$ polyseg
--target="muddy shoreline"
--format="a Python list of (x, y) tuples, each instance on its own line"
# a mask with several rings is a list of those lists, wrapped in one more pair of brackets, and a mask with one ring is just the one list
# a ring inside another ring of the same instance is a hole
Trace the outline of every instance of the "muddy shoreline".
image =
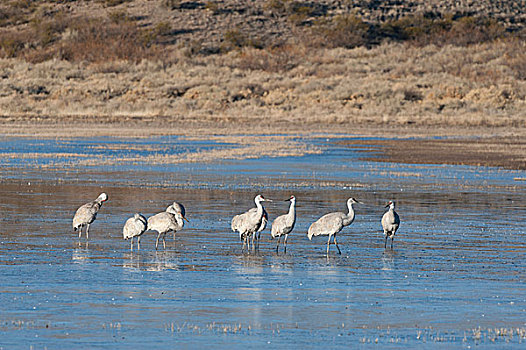
[[(15, 122), (5, 122), (0, 124), (0, 134), (5, 137), (54, 138), (87, 137), (132, 137), (136, 138), (157, 136), (174, 135), (204, 139), (219, 136), (225, 138), (247, 136), (248, 140), (253, 135), (273, 135), (318, 137), (322, 135), (333, 136), (337, 138), (370, 137), (375, 140), (343, 140), (341, 144), (354, 146), (361, 145), (378, 147), (372, 150), (368, 147), (368, 154), (364, 159), (388, 162), (430, 164), (448, 164), (501, 167), (507, 169), (522, 170), (526, 169), (526, 128), (501, 128), (475, 127), (469, 128), (441, 126), (390, 126), (382, 124), (359, 125), (337, 124), (329, 125), (289, 123), (283, 122), (270, 124), (199, 122), (164, 123), (139, 121), (123, 123), (107, 120), (98, 123), (86, 121), (77, 124), (70, 121), (58, 122), (24, 120)], [(252, 156), (257, 157), (264, 154), (264, 148), (252, 148)]]
[(349, 145), (365, 145), (376, 147), (376, 150), (367, 149), (369, 156), (361, 158), (365, 160), (411, 164), (443, 164), (499, 167), (512, 170), (526, 170), (526, 138), (517, 136), (497, 137), (469, 137), (449, 139), (432, 139), (422, 138), (416, 139), (360, 141), (344, 141), (340, 144)]

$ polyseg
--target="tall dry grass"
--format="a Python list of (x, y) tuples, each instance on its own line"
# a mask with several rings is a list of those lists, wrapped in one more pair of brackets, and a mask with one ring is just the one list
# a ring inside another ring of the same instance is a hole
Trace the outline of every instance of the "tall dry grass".
[(526, 121), (525, 42), (518, 40), (502, 40), (467, 47), (430, 45), (421, 47), (405, 43), (383, 44), (372, 48), (336, 49), (314, 48), (295, 45), (272, 50), (247, 48), (218, 55), (189, 57), (184, 48), (169, 53), (168, 61), (144, 59), (138, 62), (119, 60), (74, 63), (56, 59), (35, 63), (11, 59), (0, 59), (0, 111), (3, 120), (21, 118), (84, 119), (123, 122), (134, 120), (177, 123), (187, 120), (212, 121), (220, 123), (237, 122), (272, 123), (288, 122), (309, 124), (312, 128), (329, 124), (342, 124), (349, 132), (355, 123), (437, 125), (494, 126), (525, 127)]

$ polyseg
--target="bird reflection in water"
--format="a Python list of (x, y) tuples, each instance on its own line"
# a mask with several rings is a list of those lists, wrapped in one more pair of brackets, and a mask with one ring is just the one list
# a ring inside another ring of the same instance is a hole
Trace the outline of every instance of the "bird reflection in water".
[(382, 266), (381, 270), (384, 271), (391, 271), (395, 270), (395, 256), (398, 254), (394, 251), (390, 250), (385, 250), (383, 253), (381, 258), (382, 262)]

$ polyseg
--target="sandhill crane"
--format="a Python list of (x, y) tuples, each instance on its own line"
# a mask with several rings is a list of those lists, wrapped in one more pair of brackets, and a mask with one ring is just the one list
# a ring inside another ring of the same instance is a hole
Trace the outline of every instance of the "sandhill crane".
[(310, 241), (313, 236), (328, 235), (329, 237), (327, 243), (327, 256), (329, 253), (330, 241), (332, 235), (334, 238), (334, 243), (338, 249), (338, 253), (342, 254), (336, 241), (336, 234), (340, 232), (344, 227), (350, 225), (354, 221), (355, 215), (353, 207), (354, 203), (362, 203), (353, 198), (349, 198), (347, 201), (347, 206), (349, 211), (348, 214), (341, 212), (337, 212), (329, 213), (323, 216), (311, 225), (308, 230), (308, 237)]
[(272, 224), (271, 233), (272, 238), (278, 237), (276, 251), (278, 253), (280, 240), (282, 235), (285, 235), (284, 242), (284, 251), (286, 254), (286, 249), (288, 234), (293, 230), (295, 223), (296, 219), (295, 204), (297, 199), (293, 195), (285, 201), (290, 201), (290, 207), (288, 213), (280, 216), (276, 218)]
[(151, 217), (147, 219), (147, 226), (148, 230), (158, 231), (158, 235), (156, 241), (156, 250), (158, 246), (159, 239), (162, 234), (163, 246), (166, 249), (165, 240), (165, 236), (167, 232), (172, 231), (176, 232), (183, 228), (184, 224), (183, 218), (180, 212), (175, 209), (172, 204), (166, 208), (166, 211), (156, 214)]
[(394, 237), (398, 228), (400, 224), (400, 220), (399, 216), (395, 211), (395, 201), (389, 201), (385, 207), (390, 209), (386, 212), (384, 214), (381, 221), (385, 237), (384, 248), (385, 249), (387, 244), (387, 240), (390, 236), (391, 240), (391, 250), (393, 247), (393, 243)]
[[(264, 207), (263, 209), (263, 217), (262, 217), (260, 226), (256, 229), (257, 236), (255, 236), (255, 239), (259, 241), (261, 232), (265, 229), (268, 222), (268, 214)], [(256, 213), (258, 209), (256, 208), (252, 208), (247, 212), (254, 214)], [(235, 216), (238, 217), (239, 217), (239, 215)]]
[[(189, 221), (185, 216), (186, 214), (185, 208), (181, 203), (177, 202), (174, 201), (170, 206), (166, 208), (167, 213), (170, 207), (172, 207), (175, 212), (179, 213), (179, 214), (183, 220)], [(173, 233), (173, 237), (175, 241), (175, 236), (176, 232), (174, 229)], [(183, 224), (179, 230), (184, 226), (184, 221)]]
[(79, 240), (81, 237), (82, 231), (82, 227), (86, 226), (86, 240), (90, 239), (89, 238), (89, 231), (90, 225), (96, 218), (97, 214), (103, 203), (109, 199), (106, 193), (101, 193), (98, 198), (91, 202), (85, 204), (78, 208), (74, 216), (73, 221), (73, 227), (74, 231), (79, 230)]
[(265, 211), (265, 210), (260, 202), (267, 201), (272, 201), (264, 198), (262, 195), (257, 195), (254, 200), (257, 207), (252, 209), (244, 213), (234, 216), (231, 223), (231, 229), (235, 232), (239, 232), (240, 238), (244, 242), (243, 247), (247, 243), (249, 246), (249, 236), (252, 235), (252, 241), (254, 244), (254, 239), (257, 231), (264, 228), (262, 228), (262, 223)]
[(131, 245), (130, 249), (133, 250), (133, 238), (137, 236), (137, 249), (140, 249), (140, 236), (146, 231), (147, 227), (147, 220), (144, 216), (139, 213), (135, 213), (133, 217), (129, 218), (125, 223), (123, 230), (123, 238), (126, 240), (131, 238)]

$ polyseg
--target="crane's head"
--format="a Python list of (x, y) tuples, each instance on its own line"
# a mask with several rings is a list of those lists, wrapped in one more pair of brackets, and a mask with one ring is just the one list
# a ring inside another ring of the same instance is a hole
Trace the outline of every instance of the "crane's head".
[(174, 201), (166, 210), (166, 211), (180, 216), (185, 220), (188, 222), (190, 221), (185, 217), (185, 209), (183, 205), (179, 203)]
[(393, 201), (389, 201), (386, 205), (385, 207), (387, 208), (388, 206), (390, 209), (394, 209), (395, 207), (395, 202)]
[(102, 193), (98, 196), (97, 201), (102, 202), (104, 202), (108, 200), (108, 197), (106, 193)]
[(293, 195), (291, 195), (289, 199), (288, 199), (284, 201), (289, 201), (295, 203), (296, 199), (297, 198)]
[(271, 202), (273, 201), (269, 199), (265, 199), (262, 195), (257, 195), (254, 200), (256, 203), (260, 203), (264, 201)]
[(353, 197), (352, 197), (348, 199), (347, 202), (348, 205), (357, 204), (363, 204), (363, 203), (357, 200)]

